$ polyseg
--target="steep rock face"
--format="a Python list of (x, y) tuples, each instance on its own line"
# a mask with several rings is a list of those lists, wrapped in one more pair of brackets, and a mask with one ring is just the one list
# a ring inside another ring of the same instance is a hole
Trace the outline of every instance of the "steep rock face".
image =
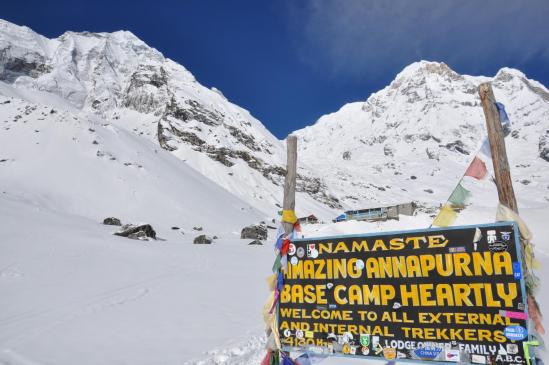
[(549, 162), (549, 130), (546, 130), (544, 134), (540, 137), (539, 144), (539, 157), (548, 162)]
[[(130, 32), (122, 31), (112, 33), (68, 32), (55, 39), (47, 39), (26, 28), (0, 20), (0, 80), (17, 90), (28, 90), (55, 95), (67, 101), (82, 112), (89, 113), (154, 141), (212, 180), (268, 214), (274, 214), (281, 202), (286, 147), (247, 111), (229, 102), (219, 90), (206, 88), (196, 81), (193, 75), (182, 66), (166, 58), (158, 51), (149, 47)], [(319, 211), (327, 217), (333, 214), (331, 207), (339, 207), (337, 200), (330, 195), (326, 186), (310, 171), (301, 168), (298, 199), (305, 212)]]
[[(421, 61), (406, 67), (389, 86), (369, 97), (366, 101), (344, 105), (339, 111), (322, 117), (314, 125), (295, 132), (302, 141), (299, 145), (300, 158), (314, 170), (331, 172), (321, 177), (345, 206), (358, 207), (413, 200), (434, 206), (446, 200), (468, 164), (477, 152), (485, 135), (485, 121), (477, 90), (481, 82), (492, 81), (496, 99), (504, 103), (512, 123), (510, 135), (506, 140), (508, 154), (513, 168), (512, 175), (516, 183), (526, 180), (536, 182), (535, 187), (530, 184), (528, 192), (518, 185), (518, 193), (525, 197), (529, 205), (549, 199), (549, 174), (539, 172), (546, 170), (546, 132), (549, 127), (549, 101), (547, 88), (535, 81), (530, 80), (519, 71), (506, 68), (500, 70), (494, 78), (459, 75), (443, 63)], [(489, 182), (478, 183), (490, 191)], [(486, 194), (486, 205), (494, 195)]]

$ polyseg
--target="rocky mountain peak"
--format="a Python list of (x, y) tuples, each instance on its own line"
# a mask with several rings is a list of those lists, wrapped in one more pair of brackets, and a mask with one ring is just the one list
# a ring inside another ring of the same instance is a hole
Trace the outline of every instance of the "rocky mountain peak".
[(500, 69), (494, 78), (493, 84), (499, 87), (504, 85), (518, 93), (524, 91), (528, 91), (537, 95), (545, 102), (549, 102), (549, 90), (543, 85), (537, 81), (528, 79), (524, 73), (516, 69), (504, 67), (505, 68)]
[(447, 82), (460, 81), (464, 79), (464, 77), (453, 70), (449, 66), (442, 62), (435, 62), (422, 60), (422, 61), (415, 62), (404, 68), (395, 78), (391, 85), (392, 88), (398, 88), (403, 84), (412, 81), (416, 83), (424, 83), (427, 79), (436, 80), (439, 82)]
[[(459, 75), (444, 63), (421, 61), (404, 68), (389, 86), (373, 94), (363, 103), (347, 103), (338, 111), (321, 117), (314, 125), (295, 132), (303, 141), (299, 146), (301, 158), (315, 170), (331, 171), (324, 178), (342, 204), (358, 208), (362, 207), (365, 201), (392, 202), (415, 200), (426, 202), (440, 202), (444, 200), (465, 166), (476, 153), (485, 134), (485, 122), (478, 94), (478, 84), (491, 80), (497, 100), (505, 105), (514, 127), (508, 142), (508, 151), (516, 168), (514, 172), (520, 181), (537, 181), (538, 186), (549, 187), (549, 175), (536, 173), (536, 169), (543, 169), (547, 160), (547, 131), (549, 127), (549, 107), (547, 90), (541, 83), (528, 79), (520, 71), (504, 68), (494, 77)], [(549, 194), (544, 189), (542, 193), (549, 201)], [(317, 159), (322, 154), (322, 161)]]

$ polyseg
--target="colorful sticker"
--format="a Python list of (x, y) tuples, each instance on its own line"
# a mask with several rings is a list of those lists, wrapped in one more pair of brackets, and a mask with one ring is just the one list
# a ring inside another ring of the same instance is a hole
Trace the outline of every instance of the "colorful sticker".
[(471, 357), (471, 361), (472, 363), (481, 364), (486, 364), (486, 357), (482, 355), (472, 354)]
[(503, 344), (499, 344), (498, 355), (506, 356), (508, 354), (506, 350), (502, 345)]
[(376, 347), (374, 347), (375, 353), (377, 355), (379, 355), (383, 350), (383, 348), (378, 342)]
[(529, 318), (528, 317), (527, 313), (514, 311), (509, 311), (501, 310), (500, 309), (499, 314), (504, 317), (516, 319), (526, 320)]
[(363, 270), (365, 266), (364, 261), (360, 259), (358, 259), (355, 264), (357, 269), (359, 270)]
[(519, 325), (515, 325), (513, 326), (509, 326), (505, 327), (504, 332), (505, 337), (510, 340), (518, 341), (522, 340), (526, 338), (528, 334), (526, 329), (523, 327)]
[(311, 257), (313, 252), (316, 251), (316, 245), (314, 244), (308, 244), (307, 247), (307, 257)]
[(378, 337), (380, 336), (372, 336), (371, 338), (372, 348), (375, 349), (378, 347), (380, 338)]
[(497, 239), (496, 235), (496, 231), (494, 230), (488, 230), (487, 233), (487, 241), (489, 244), (494, 243), (495, 243)]
[(489, 243), (489, 250), (492, 252), (503, 252), (508, 250), (508, 245), (504, 242), (500, 241), (496, 241), (496, 242)]
[(298, 247), (296, 251), (296, 254), (298, 258), (303, 258), (305, 255), (305, 249), (302, 247)]
[(295, 254), (296, 252), (296, 248), (295, 244), (291, 243), (290, 243), (288, 251), (288, 255), (290, 255), (290, 256)]
[(345, 332), (343, 335), (344, 340), (348, 343), (349, 342), (350, 342), (354, 339), (353, 335), (349, 332)]
[(342, 352), (345, 354), (349, 354), (351, 350), (351, 346), (347, 343), (345, 343), (342, 348)]
[(445, 353), (445, 360), (448, 361), (455, 362), (459, 362), (460, 360), (460, 353), (458, 349), (447, 349)]
[(511, 236), (511, 233), (513, 232), (503, 231), (501, 232), (500, 232), (502, 240), (509, 241)]
[(370, 351), (370, 349), (368, 347), (364, 346), (361, 349), (361, 353), (364, 355), (368, 355)]
[(385, 359), (390, 360), (394, 360), (396, 357), (396, 350), (397, 349), (388, 347), (383, 349), (383, 355)]
[(439, 348), (430, 347), (427, 347), (423, 348), (419, 348), (414, 350), (415, 355), (419, 357), (419, 358), (428, 359), (434, 359), (439, 355), (442, 350)]
[(360, 334), (359, 340), (361, 345), (366, 347), (369, 346), (370, 342), (370, 334)]
[(304, 336), (305, 334), (305, 338), (314, 338), (314, 332), (312, 331), (305, 331)]
[(296, 256), (293, 256), (290, 260), (291, 265), (293, 265), (293, 266), (297, 265), (299, 260), (298, 259)]
[(324, 352), (324, 348), (319, 346), (310, 346), (309, 348), (308, 346), (308, 351), (312, 353), (321, 354)]
[(520, 263), (518, 262), (513, 262), (512, 265), (513, 269), (514, 279), (519, 280), (522, 278), (521, 267)]
[(507, 344), (506, 346), (507, 350), (506, 348), (507, 353), (513, 355), (518, 353), (519, 352), (519, 348), (517, 344)]

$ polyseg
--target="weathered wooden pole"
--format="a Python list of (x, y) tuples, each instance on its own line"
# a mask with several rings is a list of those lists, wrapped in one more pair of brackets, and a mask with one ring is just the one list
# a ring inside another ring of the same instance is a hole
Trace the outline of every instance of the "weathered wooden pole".
[[(297, 137), (294, 135), (289, 135), (286, 140), (287, 144), (287, 161), (283, 200), (283, 217), (282, 221), (286, 236), (292, 233), (294, 229), (294, 224), (290, 222), (286, 222), (284, 219), (284, 211), (295, 211), (295, 199), (297, 160)], [(286, 357), (290, 356), (290, 352), (284, 352)], [(280, 364), (283, 364), (283, 355), (280, 359)]]
[(510, 169), (507, 157), (503, 129), (499, 116), (499, 112), (496, 106), (496, 102), (490, 82), (486, 82), (479, 85), (479, 93), (486, 121), (487, 130), (492, 158), (498, 195), (500, 203), (508, 207), (512, 210), (518, 213), (518, 208), (514, 192), (511, 178)]
[[(503, 130), (499, 116), (499, 112), (495, 104), (496, 100), (490, 83), (486, 82), (479, 85), (479, 93), (486, 120), (487, 129), (495, 176), (499, 199), (500, 203), (506, 206), (518, 214), (518, 208), (512, 184), (509, 165), (507, 157)], [(530, 317), (534, 322), (535, 329), (539, 334), (543, 335), (545, 330), (541, 321), (541, 315), (538, 304), (532, 294), (529, 294), (527, 299)]]
[[(285, 181), (284, 187), (283, 206), (283, 211), (295, 211), (295, 196), (296, 180), (297, 158), (297, 138), (294, 134), (287, 137), (287, 161)], [(293, 231), (293, 224), (288, 222), (283, 222), (285, 233), (288, 234)]]

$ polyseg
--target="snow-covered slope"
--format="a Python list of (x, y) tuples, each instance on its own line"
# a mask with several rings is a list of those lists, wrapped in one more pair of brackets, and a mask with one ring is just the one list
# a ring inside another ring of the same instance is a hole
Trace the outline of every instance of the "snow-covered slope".
[[(544, 86), (513, 69), (502, 68), (494, 78), (459, 75), (443, 63), (421, 61), (406, 67), (389, 86), (369, 97), (367, 101), (347, 104), (338, 111), (320, 118), (314, 125), (298, 131), (300, 160), (319, 172), (325, 172), (322, 177), (344, 205), (358, 208), (414, 200), (428, 206), (437, 206), (447, 198), (477, 151), (480, 143), (485, 136), (485, 121), (477, 89), (481, 82), (492, 81), (496, 99), (505, 105), (512, 123), (510, 136), (505, 139), (516, 191), (521, 206), (547, 205), (549, 201), (549, 92)], [(471, 183), (468, 187), (473, 190), (473, 203), (493, 204), (496, 200), (494, 185), (489, 181)]]
[[(16, 90), (24, 90), (26, 100), (49, 105), (52, 98), (62, 99), (81, 112), (98, 117), (121, 128), (147, 138), (172, 153), (211, 180), (267, 214), (275, 215), (281, 200), (285, 160), (285, 146), (247, 111), (229, 102), (218, 89), (204, 87), (182, 66), (166, 58), (158, 51), (149, 47), (130, 32), (123, 31), (111, 33), (80, 33), (68, 32), (55, 39), (44, 38), (26, 27), (22, 27), (0, 20), (0, 81)], [(321, 216), (330, 218), (334, 211), (329, 207), (339, 207), (337, 201), (330, 197), (325, 186), (309, 172), (302, 168), (298, 186), (298, 202), (304, 213), (314, 211)]]
[(53, 210), (98, 221), (108, 216), (117, 216), (125, 222), (148, 222), (159, 230), (159, 235), (174, 225), (191, 231), (193, 226), (201, 226), (219, 235), (237, 231), (243, 226), (263, 219), (264, 215), (242, 200), (231, 194), (152, 142), (89, 115), (30, 103), (20, 99), (0, 95), (1, 130), (0, 135), (0, 191), (7, 196), (31, 202), (40, 208)]
[(268, 290), (263, 279), (271, 264), (272, 252), (271, 246), (248, 246), (245, 241), (223, 236), (212, 245), (195, 245), (183, 241), (178, 231), (162, 231), (163, 242), (141, 242), (111, 235), (111, 228), (99, 224), (94, 220), (48, 209), (34, 202), (0, 194), (0, 328), (0, 364), (27, 365), (165, 364), (188, 364), (194, 359), (211, 358), (201, 364), (222, 364), (224, 356), (203, 354), (216, 348), (234, 348), (229, 354), (240, 356), (239, 363), (244, 363), (244, 358), (257, 359), (247, 364), (259, 363), (262, 328), (260, 310)]
[[(240, 240), (222, 238), (218, 245), (196, 245), (181, 243), (178, 232), (170, 231), (163, 234), (165, 242), (149, 244), (110, 235), (110, 228), (88, 219), (43, 208), (31, 202), (0, 194), (0, 298), (0, 363), (14, 365), (130, 364), (135, 365), (163, 364), (212, 365), (258, 365), (265, 353), (261, 309), (268, 291), (265, 279), (270, 273), (273, 257), (272, 246), (248, 246)], [(412, 219), (372, 223), (360, 222), (304, 226), (307, 236), (360, 233), (376, 231), (422, 228), (430, 221), (426, 213)], [(540, 278), (549, 276), (549, 253), (542, 239), (549, 234), (545, 209), (524, 209), (520, 211), (533, 232), (537, 258), (541, 261)], [(483, 209), (470, 216), (470, 223), (493, 222), (495, 210)], [(538, 299), (544, 312), (549, 305), (549, 289), (546, 281), (542, 281)], [(345, 359), (345, 364), (383, 364), (387, 361), (371, 361)], [(331, 358), (322, 363), (328, 365), (342, 364), (341, 358)], [(546, 329), (549, 324), (547, 314), (543, 319)], [(547, 354), (541, 353), (542, 358), (547, 362)]]

